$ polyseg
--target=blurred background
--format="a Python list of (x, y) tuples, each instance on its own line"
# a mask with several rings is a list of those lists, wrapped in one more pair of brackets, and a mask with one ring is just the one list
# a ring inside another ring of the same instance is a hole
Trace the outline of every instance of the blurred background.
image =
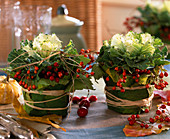
[[(58, 13), (57, 11), (58, 7), (65, 4), (68, 11), (68, 15), (75, 18), (63, 18), (69, 20), (75, 24), (70, 24), (70, 26), (76, 26), (76, 28), (72, 28), (66, 29), (65, 27), (59, 29), (63, 29), (64, 37), (62, 35), (62, 30), (56, 29), (57, 33), (62, 37), (65, 38), (73, 37), (73, 41), (76, 40), (75, 43), (81, 44), (78, 49), (83, 48), (88, 48), (92, 50), (97, 51), (101, 48), (103, 40), (110, 39), (114, 34), (119, 33), (126, 33), (128, 30), (125, 21), (129, 19), (126, 18), (133, 16), (138, 16), (141, 14), (135, 9), (138, 7), (144, 7), (146, 4), (146, 2), (151, 2), (151, 0), (89, 0), (27, 0), (0, 0), (0, 66), (5, 65), (7, 61), (7, 56), (11, 49), (19, 47), (18, 45), (20, 41), (27, 38), (32, 39), (36, 35), (41, 32), (47, 33), (51, 33), (55, 32), (55, 29), (51, 30), (50, 28), (52, 19), (57, 17), (59, 14), (63, 15), (61, 8)], [(57, 19), (59, 27), (65, 25)], [(136, 28), (133, 30), (140, 32), (140, 28)], [(152, 2), (164, 2), (161, 0), (156, 0)], [(170, 30), (167, 30), (169, 35), (170, 34)], [(67, 16), (67, 11), (64, 11), (65, 13)], [(159, 8), (160, 4), (157, 5)], [(81, 41), (79, 43), (78, 39)]]

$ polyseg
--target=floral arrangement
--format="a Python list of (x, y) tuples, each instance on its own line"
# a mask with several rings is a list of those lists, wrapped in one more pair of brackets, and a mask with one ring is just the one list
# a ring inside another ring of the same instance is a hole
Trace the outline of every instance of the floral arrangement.
[[(91, 76), (95, 74), (86, 72), (92, 67), (91, 62), (94, 61), (94, 57), (90, 53), (90, 49), (84, 51), (85, 55), (79, 54), (75, 48), (74, 49), (74, 45), (71, 40), (68, 45), (62, 48), (61, 42), (55, 34), (49, 35), (41, 33), (36, 37), (35, 37), (33, 41), (26, 40), (21, 42), (21, 48), (17, 50), (15, 49), (11, 51), (8, 57), (9, 66), (7, 70), (11, 77), (12, 77), (19, 82), (19, 85), (21, 85), (24, 91), (24, 99), (28, 102), (24, 106), (24, 108), (29, 115), (41, 116), (54, 113), (59, 115), (63, 115), (65, 116), (67, 112), (64, 113), (60, 111), (59, 113), (54, 110), (48, 110), (48, 108), (53, 109), (56, 105), (60, 108), (63, 107), (67, 107), (68, 103), (65, 103), (70, 100), (66, 93), (74, 92), (76, 90), (89, 89), (93, 89), (92, 84), (90, 80)], [(57, 96), (58, 98), (56, 101), (56, 95), (48, 95), (52, 92), (47, 92), (46, 95), (42, 95), (43, 91), (47, 91), (50, 90), (58, 90), (58, 92), (61, 96)], [(35, 101), (43, 101), (43, 103), (32, 103)], [(85, 66), (89, 63), (89, 67)], [(42, 110), (37, 108), (41, 107)], [(63, 99), (61, 99), (62, 95)]]
[(161, 38), (163, 42), (170, 44), (170, 11), (169, 6), (170, 8), (170, 3), (167, 1), (159, 2), (160, 1), (156, 2), (148, 2), (145, 7), (139, 7), (136, 9), (140, 12), (140, 16), (135, 16), (127, 18), (126, 17), (126, 21), (124, 23), (128, 30), (132, 30), (136, 28), (137, 27), (141, 27), (139, 28), (143, 31), (141, 32), (147, 32), (156, 37), (157, 37)]
[[(153, 90), (153, 86), (159, 90), (163, 90), (168, 83), (162, 79), (169, 75), (163, 67), (163, 65), (170, 64), (170, 62), (165, 59), (167, 55), (167, 47), (164, 47), (161, 40), (152, 36), (148, 33), (137, 33), (130, 31), (126, 35), (118, 34), (114, 35), (109, 41), (104, 41), (103, 45), (100, 50), (100, 53), (96, 61), (98, 63), (93, 66), (93, 70), (95, 73), (94, 77), (97, 79), (103, 77), (105, 81), (106, 85), (106, 89), (109, 88), (117, 99), (120, 97), (124, 99), (128, 99), (128, 96), (130, 100), (135, 101), (140, 98), (144, 98), (152, 95)], [(142, 89), (150, 89), (150, 93), (144, 93), (143, 90), (137, 90), (135, 94), (132, 93), (132, 91), (126, 91), (135, 87)], [(138, 109), (134, 110), (131, 109), (127, 111), (121, 111), (121, 113), (129, 113), (127, 112), (134, 113)], [(163, 47), (161, 50), (160, 51), (160, 47)], [(117, 105), (116, 101), (114, 105)]]

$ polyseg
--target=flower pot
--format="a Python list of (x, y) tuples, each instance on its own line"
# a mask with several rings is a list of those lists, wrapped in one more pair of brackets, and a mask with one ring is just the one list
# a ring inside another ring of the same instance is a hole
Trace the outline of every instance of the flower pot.
[(47, 90), (42, 92), (34, 91), (29, 91), (24, 89), (24, 91), (23, 91), (25, 103), (24, 108), (27, 113), (31, 116), (41, 116), (53, 114), (60, 115), (64, 117), (66, 116), (68, 112), (67, 112), (69, 104), (69, 95), (62, 90)]
[(142, 109), (148, 108), (149, 109), (151, 108), (152, 100), (154, 95), (153, 94), (154, 85), (148, 88), (144, 87), (146, 86), (129, 87), (124, 87), (125, 91), (123, 94), (117, 86), (116, 89), (117, 90), (112, 90), (112, 87), (116, 85), (112, 82), (112, 84), (109, 83), (111, 82), (106, 82), (105, 92), (106, 96), (106, 101), (109, 109), (110, 109), (123, 114), (136, 114), (141, 113)]

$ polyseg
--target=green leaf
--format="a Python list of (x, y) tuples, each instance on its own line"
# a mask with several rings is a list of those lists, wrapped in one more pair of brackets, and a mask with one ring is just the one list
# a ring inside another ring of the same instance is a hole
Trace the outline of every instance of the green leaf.
[(95, 64), (92, 69), (92, 70), (95, 74), (94, 73), (94, 78), (98, 80), (98, 79), (102, 78), (105, 73), (103, 71), (98, 64)]
[(139, 80), (138, 84), (145, 85), (146, 85), (148, 77), (150, 77), (146, 74), (142, 74), (139, 78)]
[(54, 81), (48, 80), (50, 79), (45, 79), (41, 78), (38, 82), (38, 87), (37, 88), (38, 90), (42, 90), (43, 89), (51, 86), (52, 87), (56, 86), (60, 84), (60, 85), (64, 85), (64, 86), (68, 84), (70, 81), (71, 80), (65, 79), (64, 78), (59, 80), (59, 83), (58, 83)]
[(78, 56), (80, 62), (81, 61), (85, 64), (83, 65), (87, 65), (91, 60), (92, 59), (87, 58), (82, 55)]
[(73, 92), (73, 91), (77, 90), (89, 89), (94, 90), (93, 86), (91, 85), (93, 85), (91, 81), (90, 82), (89, 78), (86, 78), (86, 76), (80, 74), (80, 77), (78, 78), (77, 79), (75, 74), (74, 77), (74, 90), (73, 89), (73, 83), (71, 80), (70, 82), (65, 90), (65, 92), (69, 92), (69, 91)]
[(13, 62), (9, 65), (13, 68), (14, 68), (27, 64), (27, 61), (28, 53), (25, 52), (27, 51), (20, 49), (19, 50), (13, 49), (8, 56), (8, 62)]
[(77, 55), (78, 53), (76, 48), (74, 48), (74, 45), (72, 40), (70, 40), (69, 44), (65, 47), (64, 52), (68, 54)]

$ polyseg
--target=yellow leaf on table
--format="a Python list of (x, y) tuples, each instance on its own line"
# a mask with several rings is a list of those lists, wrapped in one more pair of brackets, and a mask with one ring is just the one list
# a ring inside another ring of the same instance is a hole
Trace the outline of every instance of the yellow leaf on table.
[(50, 120), (52, 120), (58, 123), (61, 123), (62, 119), (62, 116), (59, 116), (54, 114), (52, 115), (47, 115), (40, 117), (28, 116), (27, 114), (26, 116), (22, 115), (18, 115), (18, 118), (23, 119), (27, 119), (27, 120), (39, 122), (52, 125), (53, 127), (62, 129), (63, 131), (67, 131), (66, 130), (58, 125), (51, 122)]

